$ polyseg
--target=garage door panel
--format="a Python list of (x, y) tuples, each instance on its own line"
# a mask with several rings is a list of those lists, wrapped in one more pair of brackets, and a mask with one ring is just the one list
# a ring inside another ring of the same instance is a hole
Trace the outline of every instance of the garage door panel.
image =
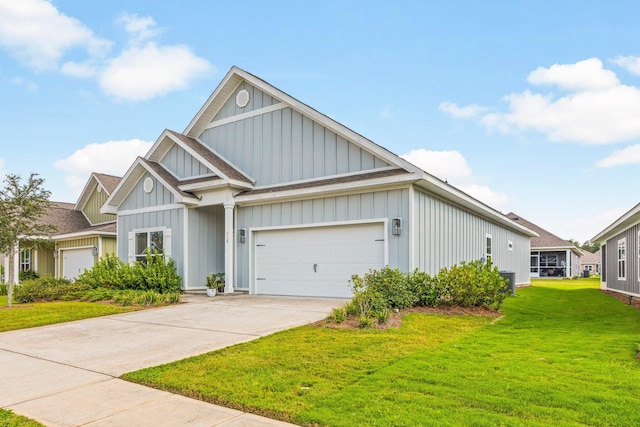
[(87, 269), (93, 268), (94, 262), (94, 257), (91, 248), (85, 248), (81, 249), (67, 249), (62, 251), (63, 263), (63, 277), (70, 280), (74, 279)]
[(256, 292), (262, 294), (312, 296), (350, 297), (352, 293), (349, 282), (352, 274), (362, 274), (371, 269), (384, 267), (384, 228), (382, 223), (327, 227), (321, 227), (283, 230), (261, 231), (256, 234)]

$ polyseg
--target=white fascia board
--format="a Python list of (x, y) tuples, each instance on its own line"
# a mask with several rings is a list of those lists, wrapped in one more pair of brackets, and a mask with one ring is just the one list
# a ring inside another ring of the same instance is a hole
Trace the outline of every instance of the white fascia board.
[[(112, 214), (117, 214), (117, 210), (119, 206), (124, 199), (130, 192), (143, 175), (140, 171), (146, 170), (145, 166), (139, 158), (136, 158), (116, 187), (111, 194), (105, 201), (99, 212), (103, 214), (109, 213)], [(127, 194), (118, 201), (115, 200), (120, 193), (124, 190)], [(135, 171), (138, 176), (133, 176)], [(133, 183), (129, 182), (134, 179)], [(143, 169), (139, 169), (140, 166)]]
[(598, 234), (591, 239), (591, 243), (603, 243), (610, 238), (629, 228), (630, 228), (640, 223), (640, 203), (639, 203)]
[(117, 237), (117, 232), (93, 231), (84, 231), (86, 232), (71, 233), (60, 235), (53, 236), (51, 240), (58, 241), (66, 240), (85, 237), (90, 236), (110, 236)]
[(416, 182), (416, 177), (412, 175), (403, 175), (401, 176), (380, 178), (358, 182), (349, 183), (349, 187), (342, 183), (299, 189), (287, 190), (270, 193), (261, 193), (253, 195), (244, 195), (240, 194), (235, 197), (236, 204), (245, 206), (255, 204), (262, 204), (288, 200), (300, 200), (310, 198), (335, 196), (362, 193), (364, 191), (379, 191), (400, 188), (406, 188), (411, 184)]
[(83, 210), (91, 195), (97, 185), (100, 185), (97, 179), (92, 172), (84, 187), (75, 205), (74, 210), (81, 211)]

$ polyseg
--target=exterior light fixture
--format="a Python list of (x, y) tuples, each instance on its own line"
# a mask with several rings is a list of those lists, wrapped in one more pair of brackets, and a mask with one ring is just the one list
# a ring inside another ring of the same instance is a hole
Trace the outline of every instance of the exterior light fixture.
[(98, 247), (94, 246), (91, 248), (92, 252), (92, 256), (97, 256), (98, 254)]
[(238, 241), (241, 243), (245, 243), (246, 239), (246, 229), (244, 228), (242, 228), (238, 230)]
[(56, 258), (59, 256), (59, 252), (58, 250), (54, 250), (53, 253), (53, 257)]
[(395, 235), (401, 235), (402, 227), (402, 219), (400, 218), (393, 218), (392, 221), (392, 234)]

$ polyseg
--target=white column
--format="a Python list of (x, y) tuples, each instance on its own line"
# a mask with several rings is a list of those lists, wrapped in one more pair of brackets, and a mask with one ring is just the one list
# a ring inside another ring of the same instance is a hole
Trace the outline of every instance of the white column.
[(233, 293), (234, 291), (234, 246), (234, 203), (224, 203), (225, 217), (225, 293)]
[(572, 276), (572, 270), (573, 266), (571, 264), (571, 250), (567, 250), (566, 253), (566, 270), (565, 274), (567, 278), (571, 278)]

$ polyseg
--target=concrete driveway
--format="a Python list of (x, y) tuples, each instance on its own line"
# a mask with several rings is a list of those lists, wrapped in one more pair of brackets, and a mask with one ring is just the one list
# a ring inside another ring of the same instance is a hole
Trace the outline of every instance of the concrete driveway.
[(251, 296), (245, 295), (210, 298), (191, 295), (184, 297), (185, 304), (16, 331), (0, 333), (0, 406), (52, 426), (146, 426), (172, 426), (183, 425), (206, 426), (273, 426), (286, 424), (126, 382), (116, 378), (124, 373), (177, 360), (250, 340), (282, 330), (323, 319), (332, 309), (346, 302), (340, 299)]

